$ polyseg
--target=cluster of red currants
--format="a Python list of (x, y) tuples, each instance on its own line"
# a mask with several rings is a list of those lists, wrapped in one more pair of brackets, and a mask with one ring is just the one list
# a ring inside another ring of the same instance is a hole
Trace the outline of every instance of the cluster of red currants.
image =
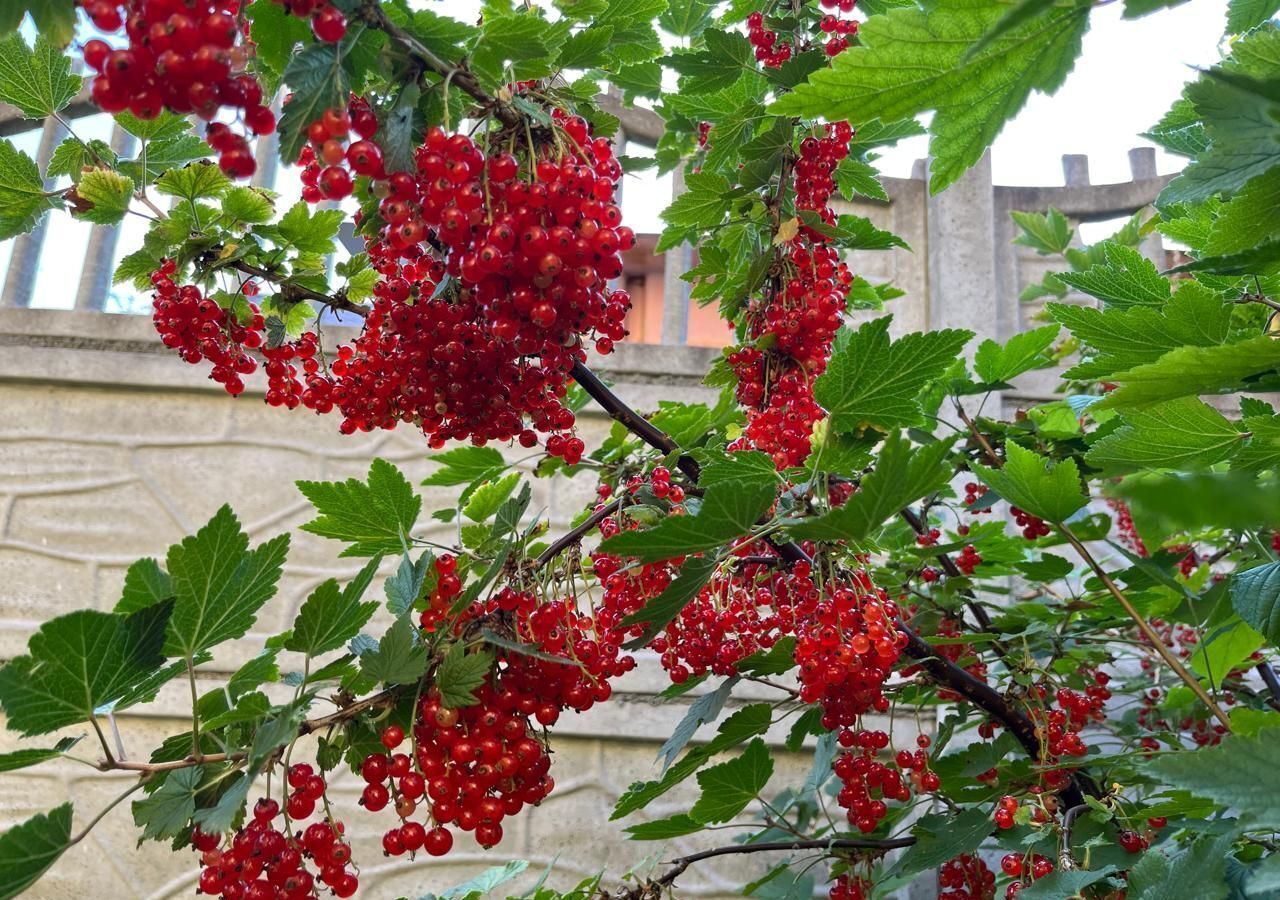
[[(736, 397), (747, 410), (747, 425), (743, 435), (729, 449), (759, 449), (772, 455), (779, 469), (801, 465), (810, 453), (812, 425), (825, 414), (812, 395), (813, 380), (825, 370), (834, 337), (841, 323), (852, 274), (827, 236), (805, 223), (783, 247), (782, 275), (768, 286), (765, 297), (752, 302), (747, 310), (749, 344), (726, 355), (738, 379)], [(794, 175), (797, 211), (814, 215), (822, 223), (833, 224), (836, 218), (828, 203), (835, 188), (833, 171), (846, 156), (853, 131), (846, 121), (826, 126), (823, 137), (809, 136), (801, 140)]]
[[(353, 175), (362, 175), (377, 179), (385, 178), (382, 150), (372, 139), (378, 130), (378, 120), (364, 98), (353, 95), (346, 110), (335, 108), (327, 110), (307, 127), (308, 144), (301, 151), (298, 162), (301, 167), (302, 199), (312, 204), (325, 200), (338, 201), (351, 195), (354, 187)], [(352, 131), (358, 139), (347, 143)]]
[(877, 755), (889, 746), (889, 736), (885, 731), (842, 728), (837, 735), (839, 745), (847, 749), (833, 762), (833, 770), (842, 783), (835, 800), (845, 811), (848, 822), (864, 834), (873, 832), (888, 813), (887, 801), (908, 802), (913, 791), (932, 792), (940, 787), (940, 777), (928, 768), (928, 736), (918, 737), (916, 752), (901, 750), (893, 763), (880, 762)]
[(850, 39), (858, 33), (859, 24), (856, 20), (848, 19), (842, 19), (834, 15), (829, 14), (822, 17), (820, 24), (820, 31), (829, 36), (824, 45), (824, 51), (828, 57), (834, 57), (850, 46)]
[[(222, 835), (204, 833), (196, 826), (191, 835), (192, 846), (201, 854), (202, 871), (198, 881), (197, 893), (221, 896), (222, 900), (301, 900), (318, 897), (320, 885), (328, 887), (338, 898), (352, 897), (359, 888), (358, 876), (348, 868), (352, 858), (351, 847), (343, 840), (343, 823), (326, 820), (314, 822), (293, 836), (272, 824), (280, 814), (279, 802), (263, 797), (254, 804), (251, 819), (233, 835), (226, 847), (222, 847)], [(290, 813), (290, 823), (296, 826), (310, 816), (294, 816)], [(289, 778), (292, 783), (295, 766), (290, 769)], [(318, 876), (308, 868), (309, 861)]]
[[(126, 48), (114, 49), (106, 42), (95, 38), (85, 43), (82, 53), (87, 66), (98, 73), (91, 86), (92, 101), (105, 112), (115, 113), (127, 110), (140, 119), (153, 119), (165, 110), (211, 121), (223, 107), (239, 110), (245, 132), (254, 135), (272, 134), (277, 124), (273, 112), (265, 105), (262, 87), (254, 77), (243, 72), (248, 56), (237, 17), (241, 0), (80, 0), (96, 27), (107, 34), (123, 31), (129, 42)], [(210, 123), (206, 139), (219, 155), (219, 166), (231, 177), (250, 177), (256, 168), (247, 137), (223, 123)]]
[[(272, 406), (294, 409), (303, 404), (319, 413), (330, 412), (334, 405), (330, 396), (331, 382), (320, 373), (319, 338), (314, 332), (306, 332), (295, 342), (286, 342), (274, 347), (264, 347), (261, 352), (265, 360), (264, 369), (268, 379), (266, 402)], [(295, 362), (300, 363), (306, 382), (304, 387)]]
[(256, 371), (257, 363), (248, 351), (262, 347), (264, 321), (256, 305), (249, 304), (251, 319), (247, 324), (240, 324), (233, 313), (221, 307), (194, 285), (179, 286), (174, 279), (178, 275), (175, 261), (167, 258), (151, 276), (153, 288), (153, 322), (165, 346), (178, 351), (186, 362), (196, 365), (205, 359), (214, 364), (210, 376), (234, 396), (244, 392), (243, 376)]
[(982, 564), (982, 557), (973, 544), (967, 544), (962, 548), (961, 552), (954, 557), (954, 562), (957, 568), (965, 575), (972, 575), (978, 565)]
[(1129, 508), (1122, 500), (1108, 499), (1106, 504), (1115, 512), (1114, 522), (1118, 540), (1138, 556), (1145, 558), (1150, 555), (1148, 550), (1138, 533)]
[(793, 49), (789, 41), (780, 41), (777, 32), (765, 27), (763, 13), (754, 10), (747, 18), (748, 38), (753, 48), (756, 60), (767, 68), (779, 68), (792, 57)]
[(1017, 507), (1011, 507), (1011, 513), (1014, 518), (1015, 525), (1021, 529), (1023, 537), (1029, 541), (1033, 541), (1041, 537), (1048, 536), (1052, 531), (1044, 520)]
[(993, 508), (989, 506), (977, 509), (972, 508), (979, 500), (987, 494), (988, 490), (988, 486), (973, 482), (969, 482), (964, 485), (965, 495), (963, 501), (969, 513), (975, 515), (986, 513), (990, 514)]
[(289, 14), (302, 18), (309, 18), (313, 32), (317, 39), (329, 43), (337, 43), (345, 36), (347, 29), (347, 20), (343, 13), (325, 0), (276, 0)]
[(1037, 853), (1024, 854), (1008, 853), (1001, 858), (1001, 868), (1004, 873), (1018, 880), (1008, 885), (1005, 894), (1006, 900), (1013, 900), (1029, 882), (1027, 876), (1034, 880), (1045, 878), (1055, 870), (1055, 863), (1049, 858)]
[(831, 884), (828, 892), (829, 900), (869, 900), (874, 889), (874, 881), (846, 872), (836, 877)]
[(962, 854), (943, 863), (938, 872), (938, 883), (941, 890), (938, 895), (938, 900), (992, 900), (995, 894), (995, 874), (977, 854)]

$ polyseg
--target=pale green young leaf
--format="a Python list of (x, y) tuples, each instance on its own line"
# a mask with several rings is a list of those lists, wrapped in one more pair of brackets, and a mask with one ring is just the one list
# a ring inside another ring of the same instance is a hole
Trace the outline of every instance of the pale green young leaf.
[(428, 457), (429, 462), (439, 463), (442, 467), (434, 472), (423, 482), (423, 486), (452, 486), (490, 480), (501, 474), (508, 465), (499, 451), (491, 447), (460, 446), (449, 450), (436, 453)]
[(489, 650), (477, 650), (467, 653), (461, 641), (451, 645), (436, 671), (435, 684), (439, 690), (442, 705), (451, 708), (455, 708), (475, 705), (480, 702), (475, 693), (485, 682), (494, 665), (494, 655)]
[(1207, 679), (1211, 685), (1219, 685), (1228, 674), (1242, 667), (1255, 651), (1259, 650), (1265, 642), (1264, 637), (1248, 623), (1244, 621), (1236, 614), (1221, 622), (1205, 628), (1205, 633), (1188, 662), (1193, 671)]
[(888, 331), (891, 320), (891, 316), (869, 321), (839, 340), (825, 373), (815, 381), (814, 395), (831, 416), (832, 427), (841, 433), (873, 428), (884, 431), (897, 427), (913, 426), (922, 423), (922, 410), (919, 399), (922, 389), (931, 381), (941, 376), (954, 361), (973, 333), (955, 329), (910, 334), (891, 342)]
[(269, 540), (250, 551), (249, 539), (229, 506), (224, 505), (201, 530), (169, 549), (165, 564), (173, 585), (175, 601), (167, 630), (165, 649), (166, 655), (190, 659), (221, 642), (241, 637), (253, 626), (257, 612), (275, 593), (289, 545), (287, 533)]
[(1230, 458), (1243, 444), (1246, 436), (1216, 410), (1194, 397), (1185, 397), (1137, 410), (1127, 410), (1120, 413), (1124, 426), (1107, 434), (1091, 447), (1085, 459), (1092, 465), (1111, 470), (1204, 468)]
[(80, 90), (83, 79), (71, 72), (71, 58), (43, 36), (37, 36), (33, 47), (29, 47), (19, 32), (12, 32), (0, 41), (0, 101), (14, 106), (28, 119), (47, 118), (65, 107)]
[(106, 142), (94, 138), (86, 144), (75, 138), (67, 138), (60, 143), (51, 156), (45, 174), (47, 179), (54, 179), (60, 176), (69, 176), (74, 183), (79, 181), (86, 168), (92, 168), (101, 160), (110, 166), (115, 164), (117, 157)]
[(469, 499), (462, 511), (463, 515), (475, 522), (483, 522), (493, 516), (514, 491), (521, 478), (520, 472), (512, 472), (495, 480), (485, 482), (472, 491)]
[(401, 551), (421, 509), (421, 501), (405, 477), (392, 463), (376, 458), (371, 465), (367, 482), (352, 478), (344, 482), (298, 482), (299, 489), (317, 509), (318, 517), (302, 526), (305, 531), (351, 544), (340, 556), (370, 556), (380, 553), (396, 553)]
[(67, 802), (46, 813), (39, 814), (7, 830), (0, 838), (0, 900), (9, 900), (20, 895), (43, 875), (70, 846), (73, 805)]
[(139, 183), (152, 183), (165, 172), (208, 157), (213, 153), (212, 148), (196, 135), (183, 134), (176, 137), (151, 140), (135, 159), (120, 162), (119, 169)]
[(98, 224), (115, 224), (122, 220), (127, 213), (134, 189), (134, 183), (132, 179), (118, 172), (107, 169), (96, 168), (81, 177), (76, 190), (82, 200), (93, 205), (75, 212), (73, 217)]
[(1018, 507), (1049, 522), (1057, 524), (1063, 522), (1086, 504), (1087, 499), (1082, 489), (1078, 469), (1074, 460), (1069, 458), (1055, 462), (1009, 440), (1006, 444), (1006, 459), (1003, 467), (996, 469), (973, 463), (974, 472), (1003, 498)]
[(833, 174), (839, 191), (848, 200), (852, 200), (854, 196), (859, 195), (884, 202), (889, 202), (889, 198), (879, 180), (878, 173), (874, 166), (866, 162), (847, 156), (837, 167)]
[(158, 604), (128, 616), (83, 610), (46, 621), (29, 640), (27, 654), (14, 658), (0, 670), (0, 705), (5, 711), (7, 728), (28, 736), (47, 733), (71, 725), (87, 722), (97, 708), (123, 700), (164, 665), (163, 642), (171, 605)]
[(1013, 243), (1033, 248), (1041, 255), (1061, 254), (1068, 248), (1074, 235), (1074, 230), (1064, 215), (1056, 209), (1050, 208), (1046, 214), (1023, 211), (1012, 211), (1011, 216), (1021, 232)]
[(201, 199), (217, 198), (223, 195), (231, 185), (231, 181), (216, 164), (208, 162), (195, 162), (181, 168), (167, 170), (158, 179), (154, 185), (159, 193), (182, 198), (192, 202)]
[(330, 209), (318, 209), (313, 211), (305, 201), (297, 201), (281, 218), (277, 227), (282, 238), (298, 250), (309, 253), (325, 254), (333, 252), (334, 240), (346, 215), (342, 210)]
[(128, 133), (146, 141), (171, 141), (190, 134), (192, 125), (189, 119), (167, 111), (152, 119), (140, 119), (128, 112), (117, 113), (113, 119)]
[(700, 772), (697, 779), (702, 792), (688, 813), (691, 817), (706, 824), (727, 822), (743, 811), (763, 790), (772, 776), (775, 765), (764, 741), (758, 738), (751, 741), (743, 753), (738, 757)]
[(1054, 93), (1071, 70), (1088, 23), (1088, 4), (1060, 5), (1005, 33), (971, 56), (968, 51), (1016, 5), (1010, 0), (940, 0), (924, 8), (895, 9), (866, 21), (859, 32), (860, 44), (832, 58), (831, 67), (812, 74), (807, 82), (773, 103), (774, 113), (863, 122), (874, 117), (890, 122), (934, 110), (930, 151), (934, 159), (930, 187), (935, 193), (951, 183), (979, 159), (1006, 121), (1016, 115), (1033, 91)]

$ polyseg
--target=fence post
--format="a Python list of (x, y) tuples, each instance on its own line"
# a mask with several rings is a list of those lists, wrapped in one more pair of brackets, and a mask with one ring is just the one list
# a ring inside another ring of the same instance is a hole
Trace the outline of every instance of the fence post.
[[(1157, 177), (1155, 148), (1150, 147), (1139, 147), (1128, 150), (1128, 156), (1132, 180), (1137, 181), (1153, 179)], [(1158, 231), (1154, 231), (1141, 242), (1138, 249), (1141, 255), (1151, 261), (1159, 270), (1163, 270), (1166, 265), (1162, 236)]]
[[(663, 283), (663, 309), (661, 343), (681, 345), (687, 343), (689, 307), (689, 285), (679, 277), (692, 266), (692, 248), (687, 242), (668, 250), (663, 255), (664, 266)], [(673, 173), (672, 188), (672, 199), (679, 197), (685, 190), (683, 167), (677, 167)]]
[(981, 338), (999, 338), (999, 312), (996, 293), (994, 198), (990, 152), (944, 192), (930, 197), (927, 202), (928, 328), (966, 328), (972, 330)]

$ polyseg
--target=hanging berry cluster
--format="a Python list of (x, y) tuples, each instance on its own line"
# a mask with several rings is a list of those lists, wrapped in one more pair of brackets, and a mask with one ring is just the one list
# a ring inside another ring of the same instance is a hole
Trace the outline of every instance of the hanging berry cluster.
[(246, 135), (268, 135), (276, 129), (275, 115), (264, 102), (263, 88), (254, 77), (243, 72), (250, 51), (241, 40), (238, 0), (81, 0), (95, 27), (111, 35), (123, 29), (129, 46), (115, 50), (104, 40), (92, 39), (83, 46), (83, 60), (96, 74), (90, 91), (95, 105), (109, 114), (127, 110), (140, 119), (153, 119), (165, 110), (181, 115), (194, 115), (209, 122), (224, 108), (236, 110), (242, 127), (236, 130), (223, 123), (211, 123), (207, 129), (207, 142), (218, 152), (221, 169), (231, 177), (244, 178), (254, 174), (256, 164)]
[[(813, 380), (825, 370), (834, 337), (840, 325), (853, 276), (826, 234), (804, 223), (782, 249), (779, 263), (782, 274), (773, 280), (763, 299), (753, 301), (747, 312), (748, 335), (753, 344), (730, 352), (727, 358), (738, 379), (737, 399), (747, 409), (748, 422), (743, 436), (730, 449), (755, 448), (771, 454), (778, 469), (801, 465), (809, 454), (812, 425), (825, 415), (813, 396)], [(846, 156), (853, 131), (847, 121), (825, 126), (823, 137), (808, 136), (801, 141), (793, 179), (798, 213), (811, 215), (828, 226), (837, 219), (828, 204), (835, 188), (833, 171)]]
[(309, 18), (312, 30), (317, 39), (330, 43), (336, 43), (345, 36), (347, 28), (347, 20), (341, 11), (324, 0), (274, 0), (290, 14), (302, 18)]
[[(250, 820), (233, 834), (224, 847), (222, 835), (204, 833), (196, 826), (191, 835), (191, 844), (200, 854), (202, 869), (198, 882), (197, 893), (220, 896), (223, 900), (300, 900), (319, 897), (323, 887), (339, 898), (353, 897), (359, 887), (358, 875), (351, 871), (352, 851), (344, 839), (343, 823), (324, 819), (299, 828), (311, 812), (304, 816), (290, 814), (288, 822), (283, 830), (275, 824), (281, 813), (279, 802), (263, 797), (254, 804)], [(320, 794), (325, 790), (324, 782), (307, 764), (290, 767), (288, 775), (290, 783), (297, 782), (300, 790), (317, 781)], [(290, 824), (297, 830), (293, 835), (288, 832)]]
[[(376, 116), (364, 98), (353, 96), (345, 110), (334, 108), (327, 110), (307, 127), (308, 144), (301, 150), (298, 165), (302, 167), (302, 199), (313, 204), (324, 200), (339, 201), (351, 195), (354, 185), (353, 175), (361, 175), (376, 179), (385, 179), (382, 150), (372, 139), (379, 128)], [(358, 138), (348, 143), (352, 131)]]

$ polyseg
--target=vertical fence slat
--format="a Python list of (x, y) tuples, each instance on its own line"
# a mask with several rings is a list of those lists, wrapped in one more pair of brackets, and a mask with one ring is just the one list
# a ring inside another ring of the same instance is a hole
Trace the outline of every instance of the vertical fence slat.
[[(114, 267), (114, 259), (120, 236), (120, 225), (97, 225), (91, 230), (74, 307), (79, 310), (100, 311), (104, 309), (111, 286)], [(116, 125), (112, 131), (110, 147), (121, 158), (132, 155), (136, 141), (133, 136)]]

